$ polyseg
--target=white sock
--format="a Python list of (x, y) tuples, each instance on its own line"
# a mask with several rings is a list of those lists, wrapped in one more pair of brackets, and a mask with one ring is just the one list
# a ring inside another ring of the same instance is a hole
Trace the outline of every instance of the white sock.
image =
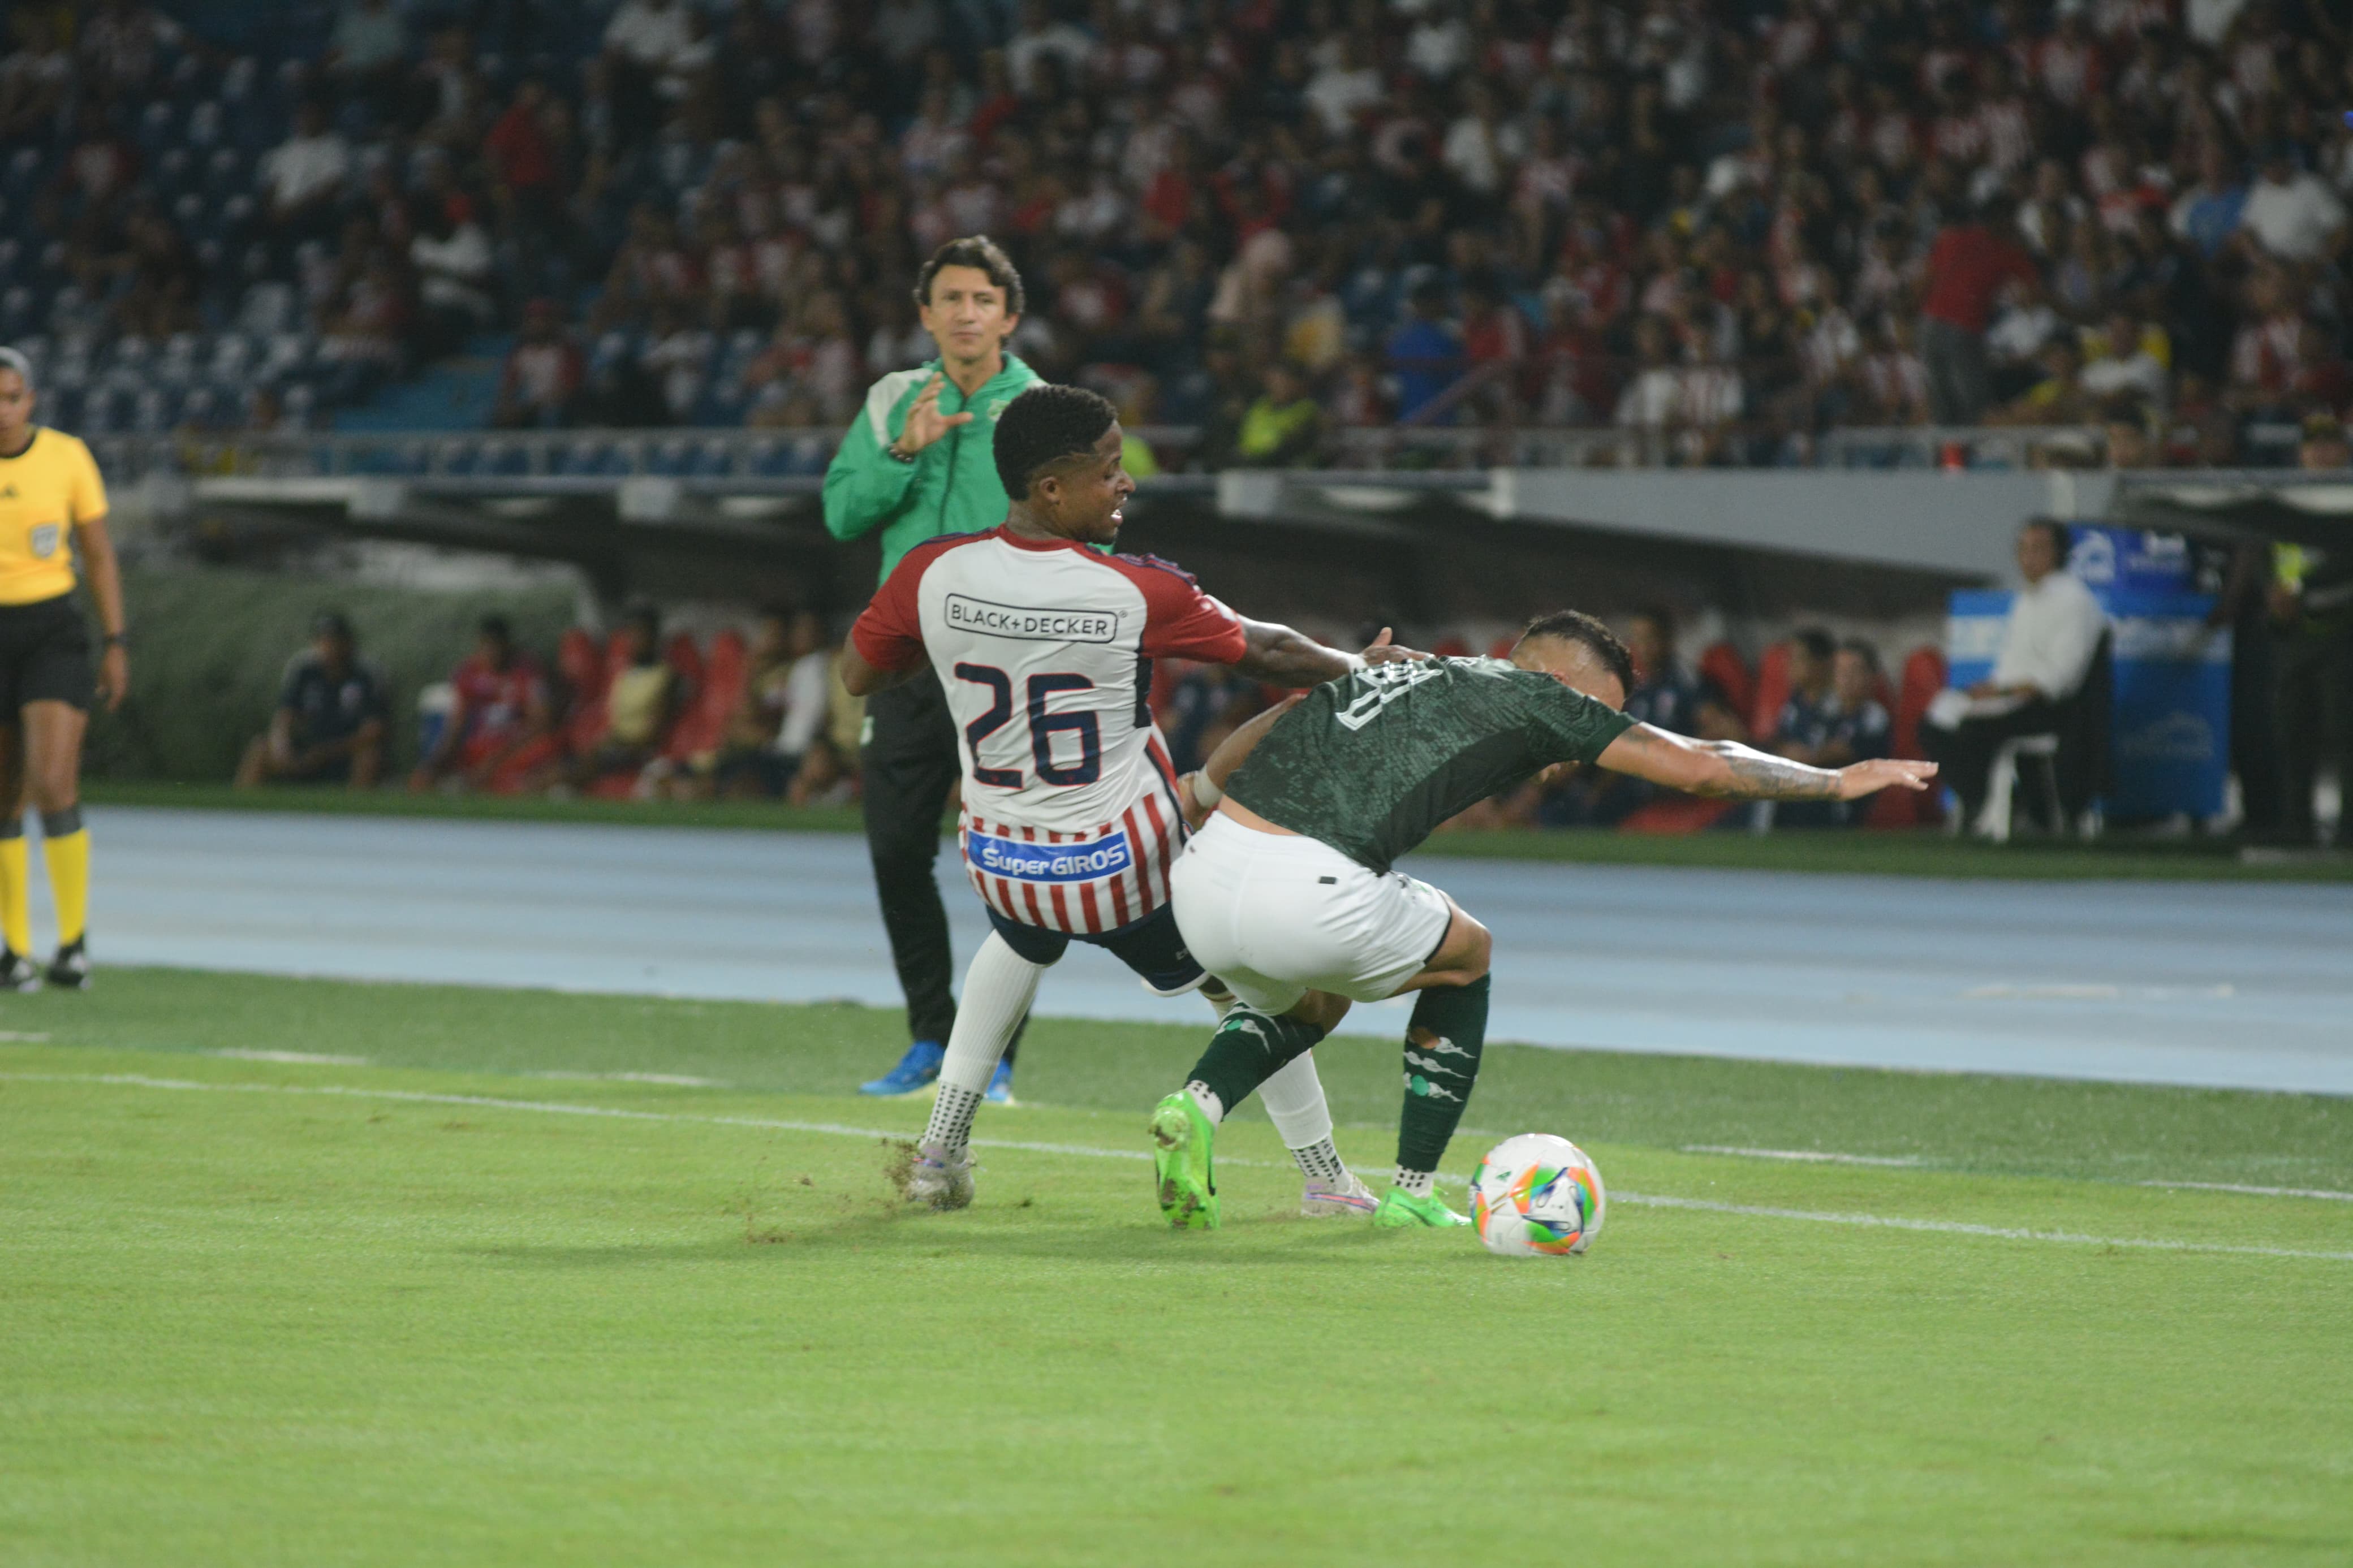
[(1311, 1050), (1294, 1058), (1261, 1083), (1258, 1092), (1286, 1148), (1295, 1151), (1329, 1141), (1334, 1126)]
[(1186, 1089), (1204, 1114), (1213, 1125), (1221, 1122), (1225, 1109), (1220, 1098), (1201, 1082), (1195, 1080), (1186, 1084)]
[(1394, 1185), (1412, 1196), (1425, 1198), (1430, 1196), (1434, 1191), (1435, 1173), (1409, 1171), (1401, 1166), (1396, 1170)]
[(939, 1092), (923, 1141), (940, 1144), (951, 1153), (961, 1152), (968, 1140), (972, 1117), (1006, 1047), (1030, 1005), (1044, 968), (1020, 958), (1001, 937), (993, 931), (976, 953), (967, 971), (957, 1015), (940, 1070)]
[(1338, 1190), (1347, 1187), (1350, 1179), (1349, 1172), (1332, 1140), (1327, 1137), (1314, 1144), (1293, 1148), (1290, 1150), (1308, 1185), (1328, 1190)]

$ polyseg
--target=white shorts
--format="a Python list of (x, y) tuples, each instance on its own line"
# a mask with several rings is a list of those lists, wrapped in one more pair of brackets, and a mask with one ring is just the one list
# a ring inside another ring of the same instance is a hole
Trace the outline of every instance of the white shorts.
[(1283, 1013), (1311, 988), (1366, 1002), (1388, 998), (1423, 969), (1442, 942), (1451, 917), (1451, 904), (1438, 889), (1398, 872), (1375, 873), (1315, 838), (1261, 833), (1218, 814), (1187, 843), (1170, 877), (1176, 921), (1191, 955), (1246, 1003), (1267, 1012)]

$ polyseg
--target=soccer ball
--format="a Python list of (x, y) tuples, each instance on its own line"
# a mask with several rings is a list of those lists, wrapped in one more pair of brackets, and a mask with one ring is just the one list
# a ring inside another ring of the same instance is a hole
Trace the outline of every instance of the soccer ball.
[(1599, 1172), (1590, 1158), (1568, 1140), (1544, 1133), (1522, 1133), (1506, 1139), (1486, 1153), (1470, 1183), (1474, 1222), (1484, 1246), (1501, 1257), (1558, 1256), (1583, 1253), (1603, 1225), (1607, 1199)]

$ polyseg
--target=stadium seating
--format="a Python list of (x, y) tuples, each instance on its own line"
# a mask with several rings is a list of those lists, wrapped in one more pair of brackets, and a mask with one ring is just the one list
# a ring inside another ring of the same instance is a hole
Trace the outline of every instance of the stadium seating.
[[(707, 662), (697, 656), (697, 672), (693, 698), (677, 722), (664, 749), (665, 756), (681, 764), (710, 757), (722, 748), (728, 724), (744, 696), (748, 674), (747, 652), (743, 634), (729, 628), (714, 636)], [(679, 666), (678, 641), (673, 639), (671, 663)]]
[(1750, 703), (1745, 713), (1752, 736), (1760, 740), (1772, 736), (1778, 727), (1780, 713), (1791, 691), (1789, 650), (1786, 643), (1778, 641), (1767, 647), (1759, 661)]
[[(603, 47), (608, 5), (406, 8), (408, 54), (378, 86), (361, 88), (327, 58), (337, 7), (290, 0), (182, 0), (139, 80), (67, 93), (70, 106), (0, 156), (0, 336), (57, 345), (56, 405), (92, 430), (153, 431), (327, 420), (447, 344), (420, 309), (414, 232), (470, 214), (494, 252), (491, 353), (533, 298), (553, 300), (589, 349), (592, 393), (556, 422), (629, 416), (694, 426), (775, 415), (837, 432), (867, 378), (925, 350), (895, 312), (922, 254), (956, 226), (997, 233), (1026, 269), (1031, 325), (1015, 346), (1053, 376), (1154, 395), (1165, 420), (1190, 426), (1257, 392), (1257, 362), (1278, 351), (1308, 359), (1317, 392), (1361, 432), (1406, 412), (1391, 342), (1425, 284), (1438, 287), (1438, 321), (1485, 385), (1439, 424), (1641, 426), (1617, 460), (1725, 463), (1978, 461), (1975, 444), (1841, 428), (1918, 425), (1921, 359), (1897, 331), (1918, 312), (1928, 247), (1994, 190), (2030, 199), (2024, 233), (2064, 331), (2096, 335), (2116, 309), (2135, 313), (2163, 365), (2147, 410), (2188, 429), (2218, 410), (2238, 419), (2258, 460), (2288, 459), (2298, 417), (2347, 398), (2344, 281), (2265, 225), (2187, 238), (2205, 139), (2221, 137), (2233, 181), (2268, 137), (2327, 182), (2353, 184), (2353, 132), (2307, 106), (2339, 101), (2341, 43), (2306, 6), (2245, 7), (2223, 32), (2170, 7), (2100, 6), (2084, 41), (2053, 45), (2057, 8), (1895, 4), (1869, 29), (1836, 37), (1802, 6), (1648, 13), (1545, 0), (1425, 21), (1419, 8), (1165, 5), (1115, 47), (1089, 7), (1050, 4), (1068, 69), (984, 100), (981, 61), (1030, 58), (1039, 43), (1010, 5), (934, 6), (955, 124), (923, 121), (919, 68), (852, 7), (813, 55), (784, 6), (750, 10), (751, 47), (584, 73)], [(339, 207), (290, 226), (270, 216), (266, 180), (305, 102), (322, 103), (350, 159)], [(506, 200), (503, 142), (574, 135), (512, 106), (526, 79), (553, 87), (600, 174), (543, 204)], [(1356, 109), (1331, 111), (1326, 75), (1270, 89), (1273, 45), (1303, 46), (1321, 70), (1353, 26), (1379, 62)], [(166, 301), (137, 289), (128, 226), (143, 214), (171, 230), (187, 297)], [(1663, 332), (1672, 388), (1650, 416), (1626, 403), (1650, 326)], [(387, 263), (400, 296), (377, 343), (344, 342), (373, 306), (370, 260)], [(758, 471), (806, 475), (823, 464), (825, 437), (778, 440)], [(463, 16), (462, 81), (428, 61), (429, 35)], [(2055, 392), (2062, 424), (2094, 421), (2090, 375)], [(693, 442), (652, 450), (653, 472), (709, 472)], [(846, 139), (814, 107), (845, 89), (866, 120)], [(1479, 451), (1434, 428), (1411, 442), (1349, 452)], [(2248, 288), (2284, 280), (2292, 307), (2267, 319)], [(1651, 115), (1610, 79), (1654, 84), (1666, 108)], [(2232, 85), (2209, 105), (2181, 88), (2189, 71)], [(608, 475), (612, 453), (591, 448), (562, 471)], [(1464, 88), (1475, 79), (1496, 117), (1482, 130)], [(615, 393), (632, 374), (653, 384), (653, 402)], [(1166, 149), (1183, 139), (1200, 174), (1179, 172)], [(1177, 330), (1140, 319), (1180, 300)]]
[(1704, 650), (1698, 660), (1697, 670), (1702, 679), (1715, 687), (1734, 713), (1745, 719), (1755, 710), (1755, 679), (1747, 662), (1736, 647), (1725, 641), (1717, 641)]

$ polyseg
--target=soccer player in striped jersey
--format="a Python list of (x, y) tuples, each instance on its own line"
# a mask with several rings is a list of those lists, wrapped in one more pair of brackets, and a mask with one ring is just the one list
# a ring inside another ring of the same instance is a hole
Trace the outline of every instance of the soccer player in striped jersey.
[[(854, 625), (842, 670), (847, 688), (862, 696), (931, 667), (939, 674), (960, 736), (964, 782), (958, 837), (969, 878), (986, 905), (993, 932), (972, 961), (940, 1074), (938, 1100), (905, 1184), (908, 1197), (943, 1209), (965, 1207), (974, 1193), (967, 1140), (975, 1110), (1043, 973), (1076, 939), (1107, 948), (1164, 996), (1205, 987), (1214, 1006), (1225, 996), (1185, 950), (1170, 909), (1169, 873), (1187, 832), (1170, 759), (1147, 707), (1152, 660), (1176, 656), (1230, 665), (1257, 680), (1301, 688), (1415, 655), (1380, 641), (1359, 657), (1326, 648), (1287, 626), (1245, 620), (1166, 561), (1107, 553), (1135, 484), (1121, 464), (1123, 433), (1109, 402), (1079, 387), (1046, 385), (1020, 394), (1002, 413), (994, 434), (995, 462), (1012, 505), (999, 528), (927, 541), (911, 547)], [(1300, 1055), (1260, 1091), (1306, 1180), (1304, 1214), (1370, 1213), (1373, 1197), (1339, 1160), (1313, 1060)]]

